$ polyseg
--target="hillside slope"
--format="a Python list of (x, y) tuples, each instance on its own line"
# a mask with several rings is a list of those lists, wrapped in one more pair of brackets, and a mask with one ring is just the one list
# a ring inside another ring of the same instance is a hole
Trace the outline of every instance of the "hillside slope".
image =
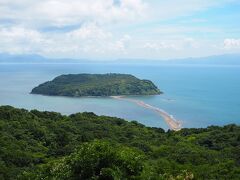
[(141, 80), (132, 75), (124, 74), (71, 74), (67, 75), (62, 75), (57, 77), (51, 81), (46, 82), (33, 89), (31, 93), (36, 94), (50, 95), (59, 96), (70, 96), (74, 97), (87, 96), (106, 96), (129, 95), (155, 95), (161, 93), (159, 89), (149, 80)]
[(2, 106), (0, 109), (0, 179), (88, 179), (92, 178), (99, 179), (127, 179), (144, 179), (148, 178), (153, 179), (181, 179), (185, 178), (192, 179), (240, 179), (240, 127), (235, 125), (229, 125), (222, 127), (213, 126), (201, 129), (183, 129), (177, 132), (171, 131), (165, 132), (160, 128), (150, 128), (136, 122), (128, 122), (118, 118), (102, 116), (98, 116), (92, 113), (79, 113), (68, 116), (65, 116), (55, 112), (42, 112), (35, 110), (29, 111), (22, 109), (18, 109), (8, 106)]

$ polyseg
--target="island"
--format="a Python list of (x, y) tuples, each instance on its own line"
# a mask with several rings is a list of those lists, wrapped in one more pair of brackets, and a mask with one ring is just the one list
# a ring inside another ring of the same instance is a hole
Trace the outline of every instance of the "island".
[(132, 75), (124, 74), (109, 73), (107, 74), (75, 74), (61, 75), (55, 78), (51, 81), (46, 82), (32, 89), (31, 94), (37, 94), (55, 96), (67, 96), (72, 97), (93, 96), (109, 96), (132, 95), (157, 95), (162, 93), (157, 87), (154, 83), (149, 80), (143, 80), (139, 79)]

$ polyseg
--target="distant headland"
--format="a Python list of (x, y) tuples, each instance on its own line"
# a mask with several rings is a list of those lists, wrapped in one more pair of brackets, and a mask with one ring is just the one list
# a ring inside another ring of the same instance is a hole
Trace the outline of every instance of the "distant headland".
[(93, 96), (108, 96), (131, 95), (157, 95), (162, 93), (154, 83), (149, 80), (143, 80), (139, 79), (132, 75), (126, 74), (120, 74), (111, 73), (107, 74), (75, 74), (61, 75), (57, 77), (51, 81), (46, 82), (32, 89), (31, 94), (37, 94), (55, 96), (67, 96), (72, 97)]

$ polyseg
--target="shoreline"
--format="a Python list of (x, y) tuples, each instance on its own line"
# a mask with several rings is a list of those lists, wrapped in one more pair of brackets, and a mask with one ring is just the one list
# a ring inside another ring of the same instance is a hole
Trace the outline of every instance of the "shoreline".
[(124, 100), (137, 104), (137, 105), (145, 108), (148, 109), (152, 110), (159, 114), (164, 120), (169, 127), (171, 129), (175, 131), (177, 131), (181, 130), (182, 126), (182, 124), (174, 118), (174, 117), (163, 110), (159, 108), (152, 106), (142, 101), (138, 100), (130, 99), (131, 98), (126, 98), (123, 96), (111, 96), (112, 98), (120, 100)]

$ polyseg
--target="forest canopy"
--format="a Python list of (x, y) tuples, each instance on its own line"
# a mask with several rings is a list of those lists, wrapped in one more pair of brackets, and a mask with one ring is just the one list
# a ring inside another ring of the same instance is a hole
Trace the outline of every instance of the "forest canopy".
[(211, 126), (207, 128), (189, 129), (185, 129), (175, 132), (170, 130), (166, 132), (162, 128), (147, 127), (135, 121), (129, 122), (119, 118), (103, 116), (98, 116), (90, 112), (78, 113), (67, 116), (54, 112), (41, 112), (37, 110), (28, 111), (24, 109), (18, 109), (8, 106), (0, 106), (0, 179), (93, 179), (192, 179), (240, 179), (240, 127), (233, 124), (227, 125), (223, 127)]
[(129, 95), (156, 95), (162, 92), (149, 80), (141, 80), (132, 75), (126, 74), (116, 74), (110, 73), (112, 74), (76, 74), (62, 75), (57, 77), (51, 81), (46, 82), (34, 88), (31, 93), (36, 94), (48, 95), (61, 96), (69, 96), (73, 97), (88, 96), (106, 96)]

